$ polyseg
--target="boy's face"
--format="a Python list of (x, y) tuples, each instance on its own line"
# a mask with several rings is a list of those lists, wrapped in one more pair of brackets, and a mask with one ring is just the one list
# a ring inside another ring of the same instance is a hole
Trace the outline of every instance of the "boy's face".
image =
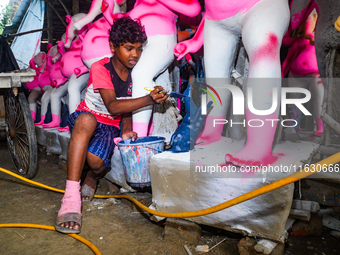
[(110, 48), (114, 53), (114, 57), (123, 65), (127, 68), (132, 68), (135, 66), (139, 59), (141, 55), (142, 51), (142, 44), (138, 42), (138, 43), (133, 44), (128, 42), (124, 43), (117, 47), (114, 47), (112, 43), (110, 41)]

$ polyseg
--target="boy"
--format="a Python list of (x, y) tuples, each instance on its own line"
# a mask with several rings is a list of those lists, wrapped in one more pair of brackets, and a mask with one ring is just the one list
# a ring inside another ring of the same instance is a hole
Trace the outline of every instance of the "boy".
[[(92, 65), (85, 99), (80, 104), (75, 112), (69, 116), (68, 123), (71, 132), (71, 136), (68, 148), (67, 163), (68, 172), (65, 192), (57, 219), (56, 230), (63, 233), (80, 233), (81, 225), (81, 201), (91, 200), (94, 195), (98, 179), (104, 176), (109, 169), (111, 156), (114, 148), (113, 138), (118, 137), (120, 132), (119, 125), (122, 121), (122, 139), (132, 138), (133, 140), (137, 138), (137, 134), (131, 130), (131, 112), (145, 106), (164, 102), (167, 97), (166, 92), (159, 92), (164, 89), (157, 85), (150, 94), (143, 97), (132, 99), (118, 99), (122, 97), (128, 97), (132, 95), (131, 69), (135, 66), (141, 55), (142, 45), (147, 39), (145, 32), (139, 21), (135, 21), (126, 17), (114, 21), (110, 31), (109, 44), (111, 49), (114, 53), (113, 57), (100, 60)], [(87, 175), (80, 195), (80, 179), (85, 160), (86, 159), (91, 169)]]

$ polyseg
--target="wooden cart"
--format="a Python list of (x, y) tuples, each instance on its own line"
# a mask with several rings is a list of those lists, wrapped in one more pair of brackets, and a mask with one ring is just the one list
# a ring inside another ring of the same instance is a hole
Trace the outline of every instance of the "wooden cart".
[(4, 73), (0, 73), (0, 95), (3, 95), (3, 99), (0, 103), (0, 109), (4, 109), (5, 115), (5, 123), (2, 128), (5, 130), (8, 148), (9, 148), (11, 157), (17, 170), (17, 173), (27, 178), (33, 178), (36, 173), (37, 163), (37, 142), (34, 123), (31, 115), (28, 103), (21, 87), (21, 83), (33, 81), (33, 78), (36, 74), (34, 70), (28, 69), (18, 70)]

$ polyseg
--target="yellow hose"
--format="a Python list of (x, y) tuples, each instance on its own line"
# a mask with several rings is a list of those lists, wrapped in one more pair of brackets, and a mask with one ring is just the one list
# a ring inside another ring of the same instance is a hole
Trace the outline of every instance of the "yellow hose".
[(334, 25), (335, 28), (339, 31), (340, 31), (340, 15)]
[[(12, 227), (21, 228), (34, 228), (38, 229), (55, 230), (55, 227), (51, 226), (35, 224), (17, 223), (6, 223), (4, 224), (0, 224), (0, 228), (14, 228)], [(97, 255), (101, 255), (101, 252), (90, 242), (84, 238), (76, 234), (66, 234), (80, 241), (86, 245)]]
[[(201, 210), (188, 212), (176, 213), (168, 213), (156, 211), (149, 208), (142, 204), (134, 198), (124, 195), (95, 195), (96, 198), (124, 198), (130, 200), (142, 209), (152, 214), (163, 217), (174, 218), (182, 218), (202, 216), (216, 212), (230, 207), (259, 196), (299, 180), (315, 173), (311, 167), (307, 167), (300, 171), (281, 179), (240, 196), (215, 206)], [(314, 164), (314, 168), (321, 170), (337, 163), (340, 161), (340, 152)], [(64, 190), (54, 188), (28, 179), (7, 170), (0, 167), (0, 171), (8, 174), (32, 184), (57, 192), (64, 193)], [(0, 227), (25, 227), (55, 230), (55, 228), (51, 226), (32, 224), (20, 224), (11, 223), (9, 224), (0, 224)], [(97, 248), (91, 243), (85, 239), (75, 234), (67, 234), (84, 243), (93, 250), (95, 254), (101, 254)]]
[[(138, 201), (130, 196), (124, 195), (96, 195), (93, 197), (100, 198), (124, 198), (130, 200), (142, 209), (147, 212), (154, 215), (162, 217), (173, 218), (181, 218), (196, 217), (214, 213), (238, 204), (269, 192), (304, 178), (315, 173), (311, 167), (307, 167), (300, 171), (283, 178), (272, 183), (259, 188), (240, 196), (215, 206), (208, 208), (196, 211), (185, 212), (177, 213), (168, 213), (156, 211), (149, 208), (142, 204)], [(313, 166), (321, 171), (321, 170), (328, 167), (329, 165), (333, 165), (340, 162), (340, 152), (320, 161)], [(59, 189), (53, 188), (49, 186), (38, 183), (13, 173), (7, 170), (0, 167), (0, 170), (4, 172), (27, 182), (55, 191), (59, 192), (64, 193), (64, 191)]]

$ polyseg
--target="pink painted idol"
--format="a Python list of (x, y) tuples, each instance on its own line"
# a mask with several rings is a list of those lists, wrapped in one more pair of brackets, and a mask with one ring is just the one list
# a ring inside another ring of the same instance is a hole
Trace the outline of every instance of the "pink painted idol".
[[(133, 98), (144, 96), (148, 93), (143, 87), (154, 87), (155, 83), (152, 80), (164, 72), (173, 60), (173, 49), (177, 42), (176, 27), (177, 12), (188, 16), (193, 17), (199, 14), (201, 6), (197, 0), (188, 0), (184, 1), (174, 0), (137, 0), (133, 9), (127, 14), (133, 19), (139, 19), (145, 28), (148, 37), (148, 41), (144, 46), (143, 53), (140, 60), (134, 68), (132, 73), (133, 87)], [(92, 4), (91, 9), (88, 16), (75, 23), (75, 28), (80, 28), (85, 24), (93, 20), (92, 11), (95, 12), (101, 4), (101, 10), (106, 20), (111, 24), (116, 15), (114, 16), (116, 4), (121, 5), (126, 1), (109, 1), (95, 0)], [(152, 111), (152, 107), (146, 107), (133, 113), (133, 129), (140, 136), (147, 136), (149, 128), (148, 128)], [(98, 34), (98, 37), (92, 37), (94, 41), (104, 34)], [(82, 52), (83, 57), (86, 53)]]
[(52, 69), (53, 64), (52, 59), (57, 55), (58, 49), (57, 51), (57, 46), (55, 45), (48, 50), (47, 57), (47, 68), (48, 70), (47, 77), (45, 77), (45, 81), (44, 83), (41, 79), (40, 81), (41, 85), (40, 84), (42, 91), (43, 89), (44, 93), (41, 99), (41, 109), (40, 122), (35, 123), (35, 125), (42, 125), (44, 122), (45, 118), (48, 108), (48, 104), (50, 103), (51, 95), (53, 88), (51, 85), (52, 82), (50, 77), (50, 73)]
[(26, 83), (26, 86), (30, 93), (28, 100), (30, 111), (32, 116), (33, 122), (35, 121), (36, 117), (37, 108), (36, 101), (42, 93), (41, 89), (39, 86), (39, 79), (42, 74), (47, 70), (46, 66), (46, 62), (47, 58), (45, 52), (38, 52), (38, 53), (34, 55), (32, 59), (29, 62), (29, 68), (35, 70), (36, 74), (33, 81), (31, 82)]
[[(206, 9), (205, 18), (199, 27), (193, 39), (180, 43), (175, 47), (174, 52), (179, 59), (189, 52), (195, 52), (201, 47), (204, 40), (204, 61), (207, 84), (215, 87), (222, 100), (223, 105), (216, 105), (207, 117), (204, 129), (195, 143), (205, 145), (219, 141), (222, 136), (223, 125), (217, 125), (213, 127), (214, 119), (225, 119), (231, 98), (231, 91), (217, 85), (230, 84), (230, 78), (238, 43), (241, 39), (249, 57), (249, 69), (247, 86), (252, 92), (252, 99), (254, 108), (260, 111), (271, 109), (273, 98), (273, 89), (281, 90), (281, 80), (280, 50), (282, 39), (288, 28), (290, 20), (290, 13), (288, 0), (251, 0), (229, 1), (221, 0), (211, 1), (205, 0)], [(240, 166), (265, 165), (273, 163), (278, 158), (271, 153), (277, 122), (266, 122), (265, 119), (279, 119), (279, 107), (275, 108), (273, 113), (265, 115), (259, 115), (250, 110), (246, 104), (246, 123), (253, 119), (262, 120), (264, 124), (261, 128), (247, 125), (247, 140), (243, 149), (233, 155), (225, 154), (225, 162)], [(306, 16), (311, 1), (296, 6), (292, 16), (299, 25), (304, 20), (296, 21)], [(277, 78), (264, 83), (265, 78), (269, 81), (269, 78)], [(247, 100), (249, 95), (244, 95)]]
[[(139, 19), (145, 27), (148, 38), (147, 44), (144, 47), (143, 53), (138, 63), (134, 68), (132, 73), (133, 87), (133, 91), (132, 95), (134, 98), (143, 96), (147, 94), (143, 87), (154, 87), (155, 85), (153, 81), (158, 75), (164, 72), (174, 59), (173, 50), (177, 42), (177, 32), (176, 25), (177, 13), (192, 17), (197, 16), (201, 10), (201, 6), (197, 0), (140, 0), (136, 2), (134, 9), (129, 12), (129, 16), (133, 19)], [(148, 133), (148, 127), (152, 111), (151, 107), (147, 107), (133, 112), (133, 129), (140, 136), (146, 136)]]
[[(314, 41), (314, 30), (317, 18), (316, 11), (311, 13), (306, 21), (301, 26), (301, 32), (299, 37), (295, 37), (284, 36), (283, 44), (290, 47), (288, 54), (282, 65), (282, 77), (285, 77), (287, 73), (289, 73), (288, 86), (293, 87), (302, 87), (310, 90), (313, 103), (313, 114), (316, 124), (316, 128), (315, 135), (320, 136), (323, 132), (323, 122), (320, 116), (321, 116), (322, 105), (324, 94), (324, 87), (321, 80), (318, 68), (316, 55)], [(299, 120), (302, 113), (297, 109), (293, 107), (293, 117)], [(293, 94), (294, 99), (299, 95)]]

